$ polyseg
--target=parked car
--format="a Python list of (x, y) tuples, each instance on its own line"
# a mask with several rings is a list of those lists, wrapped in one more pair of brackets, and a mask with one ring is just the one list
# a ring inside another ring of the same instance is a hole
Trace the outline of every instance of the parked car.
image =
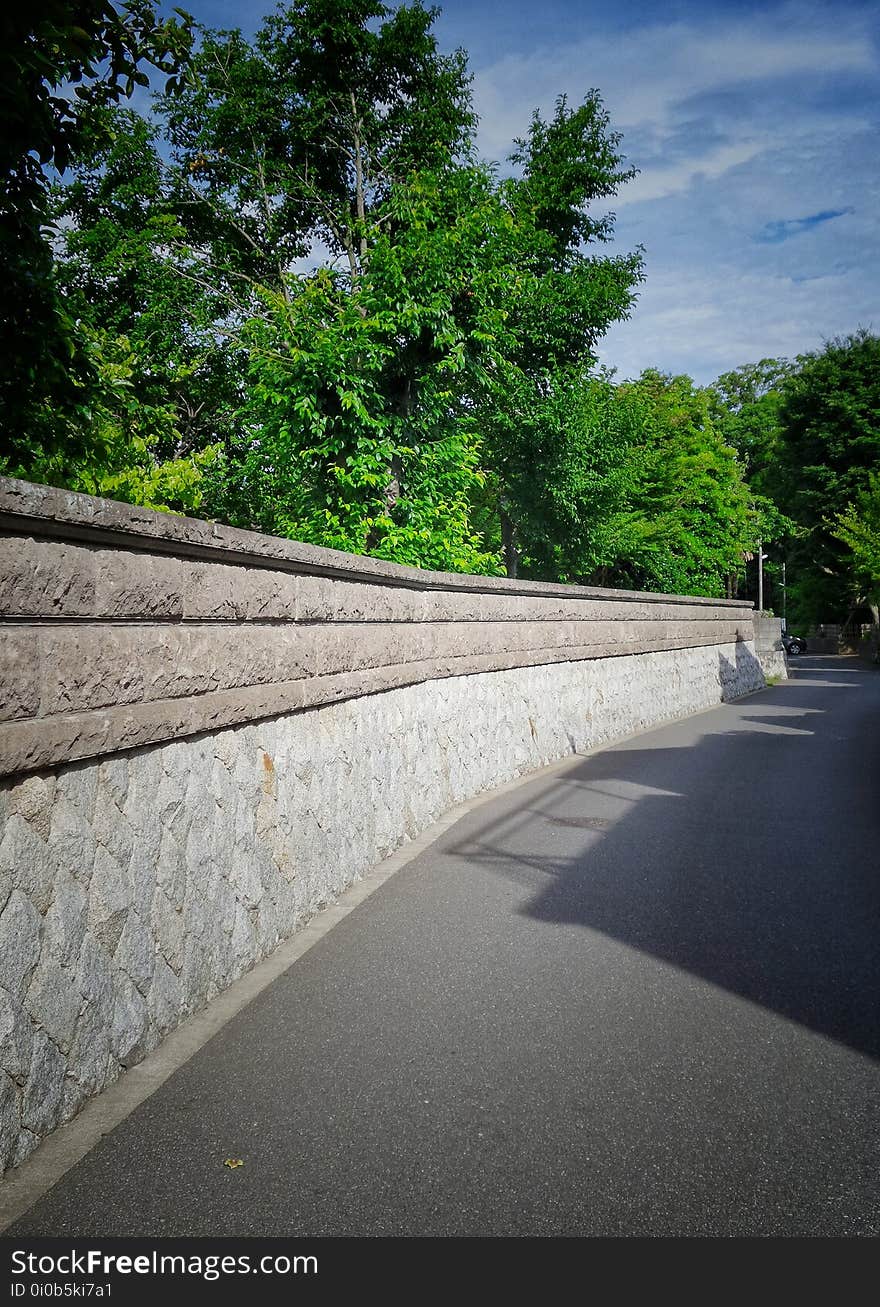
[(804, 654), (807, 648), (807, 643), (803, 638), (785, 633), (782, 636), (782, 641), (785, 652), (790, 656), (794, 656)]

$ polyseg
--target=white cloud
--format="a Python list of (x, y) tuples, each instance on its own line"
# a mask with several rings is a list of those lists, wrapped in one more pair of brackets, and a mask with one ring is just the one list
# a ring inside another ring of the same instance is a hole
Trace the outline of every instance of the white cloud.
[(478, 71), (474, 80), (475, 103), (481, 118), (481, 145), (487, 157), (504, 158), (512, 138), (526, 129), (532, 106), (549, 112), (558, 94), (564, 93), (578, 103), (591, 87), (599, 87), (615, 126), (624, 130), (648, 124), (655, 130), (672, 127), (676, 105), (703, 93), (748, 82), (797, 76), (871, 72), (877, 65), (868, 25), (862, 16), (841, 10), (830, 31), (827, 18), (802, 7), (789, 5), (762, 15), (742, 17), (708, 15), (702, 29), (680, 23), (656, 24), (624, 34), (599, 34), (567, 45), (504, 58)]
[(634, 377), (648, 366), (675, 373), (686, 372), (703, 385), (734, 366), (766, 357), (790, 357), (822, 346), (823, 340), (855, 330), (859, 325), (880, 330), (877, 299), (859, 269), (798, 281), (786, 276), (769, 277), (753, 273), (720, 277), (711, 269), (699, 268), (686, 273), (678, 269), (656, 270), (648, 279), (632, 321), (614, 327), (600, 344), (600, 360), (617, 368), (620, 377)]
[(638, 176), (624, 187), (614, 201), (614, 206), (617, 210), (623, 205), (665, 198), (688, 188), (696, 181), (715, 179), (733, 168), (752, 160), (764, 147), (765, 142), (755, 140), (721, 146), (714, 150), (661, 167), (649, 167), (641, 170)]
[[(702, 383), (743, 362), (770, 355), (789, 356), (821, 346), (823, 340), (864, 325), (880, 331), (880, 176), (877, 163), (877, 55), (864, 9), (805, 4), (776, 6), (759, 16), (715, 11), (689, 23), (655, 23), (623, 33), (594, 32), (589, 38), (502, 59), (479, 71), (474, 84), (486, 155), (503, 158), (512, 135), (525, 133), (532, 106), (549, 114), (560, 91), (578, 103), (589, 88), (598, 87), (630, 162), (642, 171), (608, 206), (617, 212), (617, 248), (646, 247), (646, 279), (632, 321), (614, 327), (603, 343), (600, 356), (627, 377), (649, 366), (691, 374)], [(792, 238), (776, 244), (759, 238), (778, 223), (790, 224)], [(800, 220), (830, 210), (842, 215), (814, 227)]]

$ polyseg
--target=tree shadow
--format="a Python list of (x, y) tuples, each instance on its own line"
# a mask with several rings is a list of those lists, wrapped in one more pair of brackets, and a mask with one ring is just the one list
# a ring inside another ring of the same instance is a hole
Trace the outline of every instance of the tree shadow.
[(818, 691), (858, 688), (858, 679), (837, 682), (827, 667), (721, 711), (731, 715), (730, 729), (700, 732), (697, 718), (604, 750), (562, 775), (521, 791), (518, 810), (481, 825), (474, 835), (450, 849), (482, 869), (515, 881), (528, 893), (519, 910), (536, 921), (589, 927), (873, 1057), (880, 1057), (880, 947), (877, 849), (880, 844), (880, 808), (875, 791), (880, 755), (875, 737), (873, 759), (853, 748), (851, 727), (860, 702), (846, 694), (831, 710), (817, 706)]

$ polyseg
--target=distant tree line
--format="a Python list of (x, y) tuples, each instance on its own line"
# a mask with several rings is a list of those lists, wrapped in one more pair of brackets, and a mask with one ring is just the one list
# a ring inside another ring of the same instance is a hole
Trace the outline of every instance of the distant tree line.
[[(597, 365), (597, 345), (610, 325), (630, 316), (643, 275), (642, 251), (610, 252), (614, 215), (596, 210), (633, 176), (597, 90), (575, 105), (560, 97), (549, 119), (535, 112), (503, 170), (478, 159), (466, 55), (440, 53), (432, 29), (437, 12), (414, 3), (391, 10), (375, 0), (297, 0), (265, 18), (252, 42), (237, 31), (196, 30), (185, 14), (159, 21), (152, 0), (117, 8), (100, 0), (38, 0), (1, 21), (11, 129), (3, 157), (4, 355), (0, 363), (0, 471), (425, 567), (713, 595), (741, 593), (759, 539), (790, 560), (790, 608), (801, 621), (828, 619), (859, 597), (876, 605), (878, 493), (878, 340), (864, 331), (797, 361), (767, 360), (728, 373), (708, 388), (652, 370), (620, 383)], [(123, 103), (159, 70), (169, 79), (147, 119)]]

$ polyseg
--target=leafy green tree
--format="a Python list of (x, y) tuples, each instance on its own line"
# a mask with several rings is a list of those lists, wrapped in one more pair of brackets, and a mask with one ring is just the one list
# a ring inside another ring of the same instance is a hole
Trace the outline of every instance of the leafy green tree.
[(880, 528), (880, 470), (868, 473), (867, 486), (836, 520), (832, 533), (850, 549), (852, 557), (852, 571), (858, 587), (856, 598), (862, 598), (871, 607), (875, 626), (880, 624)]
[[(474, 419), (480, 432), (489, 432), (493, 451), (489, 485), (494, 497), (494, 512), (483, 528), (491, 540), (493, 525), (503, 546), (508, 573), (565, 581), (605, 584), (624, 546), (622, 537), (633, 484), (631, 450), (640, 437), (642, 409), (606, 377), (577, 370), (556, 370), (542, 386), (513, 364), (496, 370), (493, 405), (485, 404)], [(507, 525), (506, 537), (498, 530)]]
[(731, 590), (731, 579), (742, 572), (745, 553), (754, 548), (761, 528), (754, 497), (746, 484), (734, 450), (725, 443), (712, 418), (713, 396), (684, 376), (673, 377), (649, 369), (636, 381), (621, 387), (642, 410), (642, 437), (632, 451), (630, 505), (620, 525), (623, 550), (614, 569), (615, 582), (636, 588), (686, 594), (721, 595)]
[[(179, 172), (179, 210), (205, 277), (237, 299), (251, 356), (251, 395), (241, 449), (228, 468), (227, 494), (251, 514), (260, 503), (262, 526), (345, 547), (452, 567), (491, 566), (498, 542), (490, 505), (505, 525), (508, 567), (518, 559), (517, 520), (529, 516), (536, 541), (554, 525), (552, 513), (538, 525), (533, 485), (543, 466), (532, 425), (510, 429), (501, 390), (515, 388), (533, 412), (571, 390), (571, 376), (592, 362), (596, 339), (631, 306), (641, 256), (589, 257), (586, 247), (611, 237), (612, 218), (591, 218), (588, 205), (609, 195), (629, 177), (597, 92), (574, 110), (562, 98), (550, 123), (535, 115), (528, 137), (515, 145), (519, 177), (500, 182), (472, 159), (474, 126), (464, 55), (440, 56), (431, 29), (435, 12), (414, 4), (392, 12), (374, 1), (302, 0), (265, 21), (252, 47), (237, 33), (208, 33), (194, 63), (197, 77), (166, 109)], [(574, 483), (584, 424), (571, 434), (567, 473)], [(325, 270), (312, 277), (292, 274), (310, 250)], [(516, 462), (529, 464), (532, 485), (515, 475)], [(482, 518), (483, 545), (474, 538), (472, 511)], [(517, 505), (518, 486), (531, 505)]]
[(239, 32), (206, 32), (193, 61), (193, 74), (182, 91), (162, 103), (173, 153), (180, 170), (179, 201), (186, 225), (210, 269), (248, 304), (262, 286), (284, 294), (288, 277), (318, 243), (325, 262), (340, 265), (352, 288), (363, 274), (374, 238), (391, 220), (386, 207), (393, 185), (412, 172), (439, 169), (467, 152), (474, 124), (464, 54), (440, 55), (430, 28), (437, 11), (415, 4), (392, 11), (376, 0), (298, 0), (264, 19), (251, 46)]
[(58, 226), (55, 279), (68, 311), (76, 320), (127, 339), (141, 369), (129, 379), (134, 393), (148, 406), (172, 405), (176, 413), (174, 450), (160, 437), (158, 453), (178, 456), (232, 437), (247, 357), (222, 328), (228, 305), (221, 288), (214, 288), (201, 277), (198, 262), (187, 255), (185, 232), (170, 197), (170, 181), (159, 151), (158, 129), (134, 111), (102, 108), (83, 116), (78, 157), (64, 182), (53, 187), (53, 217)]
[[(227, 325), (250, 352), (249, 395), (239, 447), (227, 462), (221, 496), (230, 513), (309, 539), (416, 562), (420, 556), (458, 568), (485, 563), (467, 524), (467, 487), (480, 479), (471, 443), (449, 418), (453, 398), (444, 378), (460, 366), (466, 332), (453, 324), (452, 299), (464, 296), (463, 270), (451, 262), (470, 220), (465, 200), (481, 205), (479, 173), (467, 157), (474, 125), (464, 55), (440, 56), (431, 28), (435, 12), (417, 4), (391, 11), (374, 1), (302, 0), (265, 19), (252, 46), (238, 33), (207, 33), (194, 61), (195, 76), (183, 94), (164, 104), (178, 172), (176, 202), (200, 279), (228, 297)], [(321, 270), (311, 277), (300, 268), (309, 255)]]
[(795, 621), (805, 625), (844, 619), (858, 587), (851, 553), (833, 527), (836, 518), (868, 491), (871, 475), (880, 470), (880, 338), (862, 329), (851, 335), (830, 341), (823, 350), (801, 357), (799, 370), (786, 381), (779, 415), (780, 433), (776, 458), (767, 480), (776, 502), (800, 527), (789, 543), (790, 609)]
[[(299, 538), (403, 561), (458, 570), (494, 570), (496, 563), (469, 525), (472, 496), (483, 485), (477, 433), (458, 418), (470, 351), (482, 348), (491, 331), (491, 311), (484, 310), (479, 268), (467, 266), (480, 244), (477, 235), (498, 213), (489, 178), (481, 169), (461, 169), (443, 175), (418, 174), (394, 189), (388, 202), (392, 230), (374, 236), (368, 265), (353, 289), (345, 272), (326, 268), (288, 283), (285, 294), (263, 295), (273, 320), (253, 319), (248, 334), (252, 355), (249, 419), (254, 435), (243, 460), (243, 485), (262, 489), (246, 496), (248, 503), (261, 505), (262, 526)], [(475, 301), (469, 323), (455, 316), (458, 297)]]
[[(37, 429), (48, 399), (55, 408), (75, 404), (89, 373), (89, 352), (78, 344), (71, 319), (54, 285), (47, 202), (50, 169), (63, 173), (79, 147), (82, 111), (95, 105), (116, 102), (148, 80), (141, 67), (146, 62), (174, 77), (178, 76), (190, 42), (189, 19), (179, 11), (180, 19), (157, 19), (154, 0), (132, 0), (122, 9), (103, 0), (34, 0), (30, 4), (5, 6), (0, 26), (0, 212), (0, 452), (25, 454), (31, 440), (51, 441), (52, 429)], [(79, 440), (83, 433), (72, 431), (67, 436)]]
[(852, 335), (829, 342), (822, 351), (802, 356), (800, 368), (787, 380), (781, 412), (781, 438), (777, 463), (779, 483), (799, 521), (811, 527), (824, 521), (836, 505), (843, 505), (865, 486), (869, 475), (880, 463), (880, 338), (862, 329)]
[(736, 450), (748, 481), (756, 491), (760, 490), (773, 463), (779, 436), (779, 415), (785, 381), (796, 371), (796, 364), (781, 358), (765, 358), (756, 363), (743, 365), (718, 377), (710, 389), (718, 399), (713, 408), (713, 417), (727, 444)]
[[(516, 576), (522, 554), (527, 570), (552, 577), (552, 558), (565, 559), (565, 573), (590, 571), (597, 564), (589, 548), (577, 565), (573, 558), (589, 537), (588, 517), (602, 518), (604, 493), (586, 469), (606, 465), (620, 438), (620, 428), (612, 422), (605, 437), (593, 419), (601, 389), (586, 379), (595, 362), (595, 345), (613, 322), (627, 318), (643, 275), (642, 250), (610, 257), (593, 251), (613, 237), (614, 215), (592, 216), (589, 206), (614, 194), (636, 171), (624, 166), (619, 134), (609, 131), (609, 118), (595, 89), (575, 109), (561, 96), (548, 123), (536, 111), (527, 136), (516, 141), (511, 159), (520, 174), (499, 184), (499, 199), (510, 216), (491, 245), (498, 263), (503, 328), (482, 371), (484, 384), (475, 391), (478, 419), (484, 434), (487, 461), (497, 481), (507, 574)], [(615, 479), (612, 474), (607, 494), (613, 498)], [(585, 496), (590, 485), (595, 498), (592, 506)]]
[[(185, 455), (162, 457), (160, 448), (177, 446), (176, 413), (171, 403), (147, 402), (137, 393), (136, 380), (143, 366), (126, 338), (81, 325), (78, 335), (89, 364), (89, 376), (76, 405), (60, 413), (36, 414), (58, 437), (52, 445), (35, 445), (30, 454), (13, 459), (0, 457), (0, 472), (43, 483), (64, 485), (68, 488), (164, 510), (197, 513), (202, 508), (204, 475), (220, 457), (216, 446)], [(79, 435), (82, 430), (88, 430), (88, 445), (83, 448)]]

